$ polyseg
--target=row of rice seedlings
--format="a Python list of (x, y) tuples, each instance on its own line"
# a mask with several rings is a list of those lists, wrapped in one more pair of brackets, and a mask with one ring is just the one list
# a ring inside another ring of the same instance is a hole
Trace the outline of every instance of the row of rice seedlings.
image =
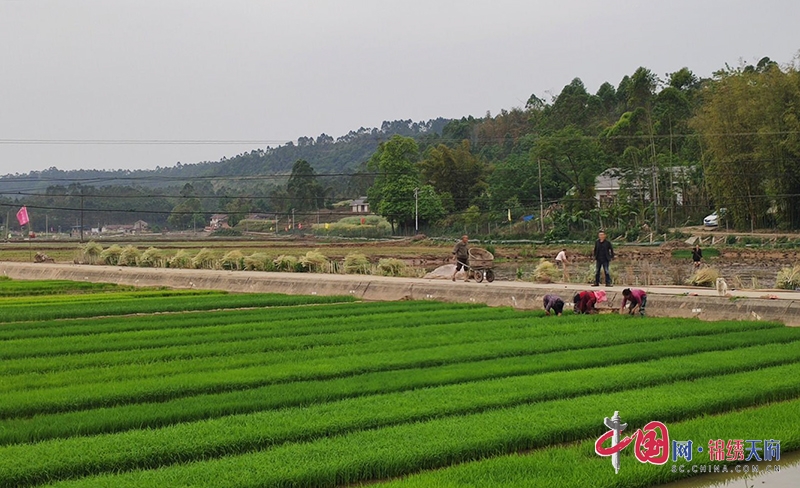
[(358, 345), (333, 346), (277, 353), (272, 355), (273, 364), (191, 374), (179, 374), (162, 378), (148, 378), (110, 383), (97, 383), (6, 393), (0, 408), (0, 418), (66, 411), (136, 402), (161, 401), (183, 396), (248, 388), (274, 383), (307, 379), (320, 379), (399, 368), (442, 364), (467, 360), (550, 352), (587, 347), (596, 347), (677, 337), (695, 336), (699, 338), (721, 332), (746, 329), (755, 324), (729, 322), (707, 324), (702, 328), (683, 327), (600, 331), (576, 336), (549, 336), (535, 341), (527, 340), (510, 341), (506, 339), (445, 345), (437, 347), (426, 347), (422, 344), (399, 345), (392, 351), (382, 350), (379, 345), (371, 352), (364, 352), (365, 347)]
[[(97, 337), (84, 340), (78, 337), (74, 338), (66, 338), (57, 342), (52, 342), (41, 339), (22, 339), (0, 343), (0, 354), (8, 358), (17, 358), (29, 356), (40, 356), (83, 353), (117, 350), (160, 347), (185, 344), (203, 343), (215, 338), (192, 337), (183, 332), (153, 342), (146, 337), (113, 343), (106, 337), (102, 338)], [(579, 318), (568, 321), (552, 322), (536, 328), (541, 332), (554, 328), (566, 333), (570, 330), (568, 323), (585, 324), (594, 324), (587, 327), (604, 328), (602, 324), (617, 317), (610, 317), (603, 319), (587, 320)], [(705, 330), (710, 331), (717, 330), (716, 327), (752, 327), (752, 325), (745, 325), (733, 323), (720, 323), (715, 325), (694, 321), (695, 326), (700, 326)], [(259, 336), (260, 331), (256, 329), (249, 332), (249, 336), (244, 337), (227, 334), (222, 330), (217, 333), (226, 335), (225, 340), (230, 341), (242, 339), (247, 337), (254, 338)], [(631, 328), (638, 329), (639, 323), (634, 321), (621, 321), (614, 330)], [(658, 320), (648, 321), (648, 330), (656, 331), (660, 330)], [(775, 324), (759, 323), (758, 327), (776, 326)], [(674, 328), (677, 323), (667, 321), (669, 328)], [(586, 325), (574, 332), (584, 332)], [(251, 295), (240, 296), (246, 298)], [(693, 323), (690, 319), (687, 323)]]
[[(112, 351), (44, 357), (29, 357), (18, 359), (10, 359), (0, 362), (0, 373), (7, 375), (38, 372), (43, 373), (56, 371), (79, 370), (74, 373), (80, 375), (81, 369), (88, 368), (130, 365), (137, 366), (170, 361), (189, 361), (197, 359), (235, 355), (241, 357), (254, 353), (258, 355), (260, 364), (274, 364), (282, 361), (297, 362), (358, 353), (345, 348), (318, 348), (314, 350), (277, 355), (273, 353), (267, 357), (261, 358), (265, 339), (234, 340), (226, 342), (183, 345), (124, 351)], [(382, 319), (374, 322), (366, 322), (357, 326), (351, 324), (347, 326), (353, 330), (374, 328), (384, 324)], [(759, 323), (755, 330), (770, 329), (784, 329), (780, 324)], [(695, 321), (677, 321), (675, 325), (683, 324), (688, 327), (708, 325)], [(310, 320), (304, 332), (313, 332), (315, 320)], [(556, 332), (560, 325), (549, 326), (536, 325)], [(317, 312), (340, 305), (313, 307)], [(355, 309), (369, 308), (369, 304), (359, 304)], [(126, 317), (125, 320), (139, 320), (139, 317)], [(499, 354), (510, 355), (509, 351), (503, 351)], [(328, 325), (327, 330), (339, 327)], [(565, 328), (570, 328), (569, 324), (564, 323)], [(285, 326), (277, 322), (278, 327)], [(170, 316), (164, 316), (165, 321)]]
[[(61, 319), (28, 323), (9, 323), (0, 327), (0, 339), (8, 339), (34, 337), (58, 337), (74, 335), (87, 335), (118, 331), (179, 328), (208, 325), (219, 325), (265, 321), (264, 311), (260, 309), (238, 310), (221, 309), (193, 314), (191, 310), (181, 314), (157, 315), (143, 315), (120, 317)], [(325, 304), (319, 307), (304, 307), (277, 305), (272, 305), (269, 314), (270, 323), (275, 320), (291, 321), (309, 318), (327, 319), (335, 317), (420, 311), (478, 309), (487, 307), (482, 304), (457, 304), (429, 301), (385, 302), (360, 302), (356, 305), (349, 301), (341, 303)], [(316, 329), (334, 329), (338, 324), (332, 321), (317, 323)]]
[(244, 294), (238, 295), (177, 293), (156, 297), (132, 297), (120, 299), (111, 299), (95, 301), (89, 300), (59, 304), (31, 302), (28, 306), (9, 306), (1, 302), (2, 322), (43, 320), (130, 314), (134, 313), (179, 312), (198, 310), (210, 310), (221, 308), (255, 307), (319, 303), (331, 303), (355, 301), (353, 296), (315, 296), (311, 297), (271, 294)]
[[(521, 455), (517, 454), (506, 455), (450, 466), (440, 469), (420, 472), (381, 484), (386, 488), (401, 488), (463, 486), (494, 488), (499, 487), (579, 487), (591, 488), (655, 486), (692, 476), (691, 467), (704, 467), (734, 464), (722, 461), (710, 461), (707, 453), (696, 454), (690, 464), (680, 459), (676, 464), (685, 468), (683, 473), (671, 469), (672, 464), (661, 466), (640, 463), (634, 458), (630, 447), (621, 452), (622, 469), (617, 473), (612, 469), (608, 458), (601, 458), (594, 453), (594, 440), (588, 440), (576, 445), (552, 446)], [(790, 400), (711, 416), (707, 416), (667, 424), (671, 439), (694, 440), (695, 446), (701, 446), (710, 439), (780, 439), (782, 453), (800, 450), (800, 430), (797, 425), (800, 414), (800, 400)], [(634, 429), (643, 425), (628, 427)]]
[[(626, 421), (637, 426), (657, 418), (666, 423), (696, 416), (717, 413), (800, 396), (800, 362), (753, 371), (681, 381), (639, 389), (554, 400), (437, 419), (437, 409), (447, 409), (449, 397), (436, 395), (425, 401), (408, 394), (388, 402), (372, 397), (298, 409), (289, 409), (250, 415), (159, 429), (157, 439), (149, 439), (149, 431), (134, 431), (116, 435), (70, 439), (0, 448), (0, 479), (8, 483), (28, 483), (90, 475), (104, 470), (109, 473), (52, 486), (299, 486), (331, 486), (394, 476), (518, 450), (538, 448), (599, 435), (605, 428), (599, 420), (622, 405), (629, 406)], [(228, 423), (204, 433), (204, 423)], [(800, 431), (800, 419), (795, 418), (790, 427)], [(359, 401), (373, 400), (372, 406), (359, 405)], [(160, 468), (120, 473), (135, 468)], [(418, 416), (434, 420), (412, 422)], [(188, 459), (205, 459), (194, 463), (182, 463)], [(431, 391), (412, 392), (431, 396)], [(283, 443), (271, 449), (262, 447)]]
[(175, 289), (138, 289), (131, 291), (98, 292), (90, 295), (65, 295), (6, 297), (0, 299), (0, 306), (22, 306), (42, 304), (65, 304), (110, 301), (119, 300), (164, 297), (211, 295), (224, 295), (228, 292), (215, 290)]
[[(176, 423), (228, 415), (332, 401), (345, 398), (497, 378), (597, 367), (610, 363), (627, 367), (633, 363), (648, 361), (648, 372), (633, 384), (653, 381), (653, 366), (681, 363), (681, 368), (654, 370), (680, 377), (706, 375), (714, 371), (723, 372), (733, 362), (733, 369), (778, 364), (782, 361), (795, 361), (800, 352), (797, 348), (795, 333), (792, 343), (786, 344), (766, 342), (789, 339), (785, 329), (775, 329), (763, 334), (748, 332), (731, 334), (733, 341), (698, 342), (688, 338), (662, 342), (662, 348), (647, 342), (636, 348), (621, 346), (537, 355), (535, 359), (528, 356), (451, 364), (444, 366), (378, 372), (327, 380), (314, 380), (271, 385), (240, 391), (192, 396), (156, 403), (137, 404), (0, 421), (0, 444), (40, 441), (51, 438), (106, 433), (146, 427), (151, 428)], [(591, 389), (615, 389), (614, 382), (587, 382), (586, 387)], [(741, 362), (743, 356), (758, 356), (755, 363)], [(752, 344), (750, 342), (767, 344), (738, 349), (737, 345)], [(715, 345), (720, 351), (701, 353), (706, 350), (714, 351)], [(538, 385), (529, 391), (541, 391)], [(620, 371), (620, 366), (607, 371)], [(699, 363), (699, 368), (687, 369)]]
[[(230, 326), (212, 326), (195, 329), (131, 332), (84, 337), (69, 337), (55, 342), (45, 338), (6, 341), (0, 344), (0, 352), (10, 357), (16, 355), (33, 359), (37, 357), (69, 354), (68, 359), (81, 352), (90, 352), (194, 344), (213, 343), (215, 355), (224, 356), (221, 346), (228, 342), (260, 340), (256, 349), (249, 347), (250, 352), (271, 353), (314, 347), (328, 352), (335, 349), (339, 355), (424, 348), (442, 345), (517, 339), (529, 340), (550, 335), (558, 329), (560, 343), (577, 344), (569, 339), (570, 335), (606, 330), (603, 324), (592, 323), (585, 327), (562, 330), (556, 325), (530, 326), (529, 320), (509, 309), (491, 309), (485, 308), (461, 315), (444, 311), (420, 314), (395, 314), (381, 321), (381, 329), (364, 327), (375, 322), (375, 316), (357, 317), (339, 320), (344, 330), (320, 333), (313, 329), (316, 319), (306, 320), (310, 327), (303, 336), (280, 337), (285, 335), (280, 323), (269, 324), (274, 327), (254, 327), (252, 323)], [(28, 374), (33, 377), (32, 383), (23, 376), (7, 375), (4, 381), (0, 380), (4, 390), (46, 386), (50, 380), (60, 384), (59, 377), (73, 382), (72, 375), (79, 374), (84, 382), (99, 381), (87, 370), (48, 374), (34, 361), (27, 361)], [(168, 370), (175, 373), (182, 372), (187, 363), (172, 365), (157, 364), (149, 365), (134, 364), (127, 372), (120, 370), (120, 377), (145, 377), (152, 368), (153, 375), (166, 375)], [(629, 321), (618, 326), (613, 334), (621, 334), (627, 329), (639, 335), (637, 322)], [(109, 368), (105, 364), (101, 371), (106, 377), (102, 381), (113, 379), (119, 368)], [(196, 353), (202, 370), (210, 369), (211, 362)], [(19, 370), (20, 364), (5, 362), (4, 369), (12, 367)], [(155, 337), (154, 333), (170, 333), (165, 337)], [(511, 318), (497, 320), (504, 315)], [(710, 331), (704, 327), (703, 333)]]
[[(517, 314), (511, 309), (484, 309), (471, 311), (468, 320), (449, 311), (394, 314), (382, 320), (380, 329), (363, 328), (375, 322), (375, 316), (344, 318), (339, 321), (341, 331), (317, 333), (312, 327), (303, 335), (288, 335), (280, 323), (271, 323), (269, 327), (253, 329), (253, 324), (212, 327), (173, 332), (169, 337), (184, 340), (200, 337), (206, 342), (216, 343), (230, 339), (262, 339), (257, 351), (247, 354), (206, 356), (183, 360), (146, 364), (119, 365), (65, 370), (54, 372), (43, 372), (32, 368), (24, 373), (8, 374), (0, 378), (0, 392), (15, 391), (34, 388), (54, 388), (69, 384), (96, 383), (198, 372), (236, 368), (266, 363), (270, 359), (263, 354), (327, 346), (346, 346), (355, 353), (390, 351), (499, 340), (528, 340), (550, 335), (552, 330), (545, 327), (519, 327), (526, 325), (527, 319), (512, 316)], [(114, 344), (115, 338), (104, 335), (91, 338), (107, 348)], [(37, 343), (25, 345), (30, 349), (40, 351), (47, 346), (45, 339), (37, 339)], [(584, 333), (594, 330), (587, 328), (561, 334), (562, 338), (571, 333)], [(153, 337), (138, 337), (144, 344), (149, 344)], [(79, 338), (70, 337), (75, 343), (85, 346)], [(125, 337), (126, 344), (130, 344), (130, 337)], [(21, 349), (23, 345), (16, 341), (16, 346)], [(512, 319), (500, 320), (510, 315)], [(628, 327), (638, 327), (633, 322)], [(203, 335), (192, 335), (199, 331)]]
[[(261, 351), (294, 349), (298, 347), (290, 335), (271, 327), (259, 327), (258, 322), (228, 325), (177, 329), (132, 331), (84, 336), (69, 336), (53, 341), (46, 337), (17, 339), (0, 342), (0, 354), (8, 358), (41, 357), (110, 351), (134, 350), (196, 344), (233, 342), (269, 338), (275, 338)], [(390, 316), (382, 322), (380, 329), (396, 329), (394, 333), (404, 333), (403, 329), (411, 329), (429, 323), (463, 323), (482, 322), (500, 317), (507, 317), (515, 324), (525, 323), (528, 319), (518, 316), (508, 309), (504, 311), (485, 309), (473, 311), (467, 316), (444, 312), (418, 313), (409, 318), (410, 322), (401, 314), (394, 318)], [(358, 330), (320, 331), (306, 330), (295, 338), (310, 336), (308, 345), (314, 345), (314, 337), (318, 337), (321, 345), (346, 345), (347, 340), (337, 338), (342, 334), (363, 334), (363, 330), (378, 330), (368, 326), (374, 324), (375, 316), (367, 315), (350, 319)], [(307, 319), (309, 324), (320, 319)], [(288, 339), (280, 342), (280, 336)]]
[(131, 286), (125, 286), (109, 283), (80, 282), (63, 280), (42, 280), (38, 281), (14, 280), (0, 280), (0, 297), (25, 296), (33, 296), (61, 294), (72, 294), (92, 292), (122, 291), (135, 289)]
[[(217, 334), (212, 335), (223, 339), (235, 336), (257, 333), (259, 337), (268, 338), (258, 353), (247, 355), (205, 357), (182, 361), (150, 364), (78, 369), (46, 373), (30, 371), (25, 373), (0, 377), (0, 392), (36, 388), (61, 386), (68, 384), (115, 381), (153, 376), (165, 376), (173, 374), (239, 367), (263, 362), (267, 353), (324, 346), (355, 345), (381, 341), (384, 351), (394, 344), (405, 350), (411, 344), (420, 344), (424, 347), (453, 343), (453, 336), (460, 332), (457, 343), (505, 337), (512, 339), (519, 330), (517, 321), (504, 325), (497, 322), (497, 310), (487, 310), (472, 312), (467, 328), (464, 321), (448, 311), (408, 313), (393, 315), (387, 319), (383, 327), (379, 329), (353, 330), (287, 336), (279, 329), (253, 330), (253, 324), (245, 324), (238, 326), (220, 326)], [(371, 316), (365, 319), (360, 317), (343, 319), (340, 321), (357, 326), (375, 321)], [(202, 331), (218, 329), (214, 327), (205, 327)], [(181, 338), (191, 337), (191, 329), (187, 329), (189, 333)], [(111, 337), (107, 343), (114, 343)], [(217, 342), (211, 337), (209, 342)], [(104, 336), (96, 339), (102, 341)]]

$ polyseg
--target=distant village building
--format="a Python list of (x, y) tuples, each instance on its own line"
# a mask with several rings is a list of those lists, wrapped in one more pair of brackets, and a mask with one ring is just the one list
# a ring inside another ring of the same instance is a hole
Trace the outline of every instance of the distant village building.
[(92, 228), (90, 232), (95, 233), (98, 231), (103, 234), (131, 234), (145, 232), (149, 229), (149, 224), (141, 219), (132, 224), (126, 224), (122, 225), (118, 224), (114, 224), (104, 225), (101, 229)]
[[(626, 189), (633, 195), (638, 195), (650, 202), (650, 193), (652, 188), (650, 183), (651, 177), (647, 175), (643, 175), (637, 178), (630, 178), (626, 180), (619, 168), (610, 168), (598, 175), (595, 181), (595, 199), (600, 207), (612, 205), (618, 197), (623, 182), (627, 184)], [(668, 175), (671, 183), (676, 205), (683, 205), (684, 184), (688, 176), (689, 168), (682, 166), (676, 166), (660, 169), (661, 176)]]
[(606, 206), (612, 204), (616, 199), (620, 189), (620, 183), (619, 170), (614, 167), (603, 172), (596, 178), (595, 185), (595, 197), (598, 203), (598, 206)]
[(228, 222), (229, 216), (226, 214), (213, 214), (210, 219), (209, 230), (213, 231), (215, 230), (231, 228)]
[(112, 224), (108, 225), (104, 225), (100, 232), (104, 234), (130, 234), (133, 230), (133, 225), (125, 225)]
[(361, 197), (352, 201), (351, 204), (351, 211), (354, 213), (369, 213), (369, 205), (367, 201), (367, 196)]

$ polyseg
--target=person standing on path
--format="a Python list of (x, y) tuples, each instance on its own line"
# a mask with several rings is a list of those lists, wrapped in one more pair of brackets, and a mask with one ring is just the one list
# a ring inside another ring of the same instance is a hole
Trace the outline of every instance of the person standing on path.
[(593, 256), (596, 262), (596, 270), (594, 282), (592, 286), (599, 286), (600, 280), (600, 271), (602, 267), (605, 274), (605, 282), (606, 286), (612, 286), (612, 282), (609, 270), (609, 265), (614, 256), (614, 251), (611, 242), (607, 240), (605, 232), (601, 230), (598, 235), (598, 239), (595, 244), (593, 252)]
[(452, 277), (452, 281), (455, 281), (457, 272), (463, 267), (466, 275), (465, 282), (469, 282), (468, 260), (469, 254), (468, 239), (468, 235), (463, 235), (461, 239), (456, 244), (453, 249), (452, 253), (455, 257), (456, 261), (456, 265), (454, 273)]
[(702, 251), (699, 245), (700, 244), (695, 244), (695, 245), (692, 251), (692, 259), (694, 268), (697, 269), (701, 266), (702, 255)]
[(640, 289), (633, 289), (627, 288), (623, 290), (623, 299), (620, 311), (622, 315), (625, 311), (626, 302), (630, 304), (628, 314), (633, 315), (636, 311), (638, 309), (640, 316), (645, 317), (645, 309), (647, 301), (647, 295), (645, 291)]
[(568, 267), (569, 263), (566, 253), (566, 249), (562, 249), (556, 256), (555, 260), (558, 265), (562, 267), (563, 275), (563, 281), (567, 282), (571, 281), (569, 279)]

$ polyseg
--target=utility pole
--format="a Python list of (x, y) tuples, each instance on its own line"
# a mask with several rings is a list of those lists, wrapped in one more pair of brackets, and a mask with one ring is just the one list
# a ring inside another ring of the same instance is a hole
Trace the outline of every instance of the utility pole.
[(417, 234), (419, 230), (418, 223), (418, 196), (419, 188), (415, 188), (414, 190), (415, 204), (415, 230)]
[(84, 196), (83, 189), (81, 186), (81, 197), (80, 199), (81, 203), (80, 224), (80, 242), (83, 243), (84, 218)]
[(291, 233), (294, 234), (295, 224), (295, 210), (296, 209), (292, 208), (292, 214), (291, 229)]
[(543, 210), (543, 198), (542, 183), (541, 160), (537, 159), (538, 166), (539, 180), (539, 186), (540, 208), (540, 222), (541, 232), (544, 233)]

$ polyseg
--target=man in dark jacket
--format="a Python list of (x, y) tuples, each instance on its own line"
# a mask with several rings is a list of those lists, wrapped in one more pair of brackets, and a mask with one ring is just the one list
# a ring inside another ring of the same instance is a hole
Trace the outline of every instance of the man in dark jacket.
[(600, 271), (602, 267), (605, 274), (605, 282), (606, 286), (611, 286), (612, 282), (609, 270), (609, 265), (614, 256), (613, 245), (606, 239), (606, 235), (604, 231), (600, 231), (594, 247), (593, 256), (596, 262), (596, 270), (594, 282), (592, 286), (599, 286), (600, 280)]

